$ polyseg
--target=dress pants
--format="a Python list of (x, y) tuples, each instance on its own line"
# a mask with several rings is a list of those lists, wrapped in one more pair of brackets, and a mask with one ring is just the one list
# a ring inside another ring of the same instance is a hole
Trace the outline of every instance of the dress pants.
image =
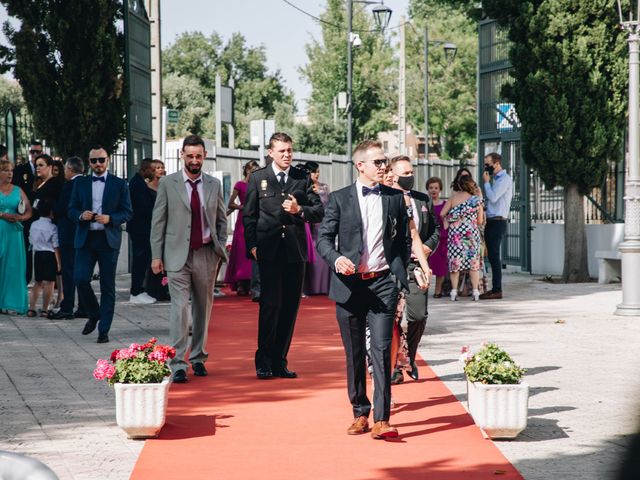
[[(109, 247), (104, 230), (89, 230), (84, 247), (76, 249), (74, 265), (74, 279), (79, 293), (79, 304), (85, 307), (90, 321), (99, 321), (98, 328), (99, 333), (104, 334), (109, 332), (113, 318), (115, 303), (115, 279), (119, 250)], [(92, 276), (96, 262), (98, 263), (100, 276), (100, 302), (99, 304), (91, 285)]]
[(391, 342), (399, 290), (392, 274), (368, 280), (356, 280), (350, 299), (345, 303), (336, 303), (336, 313), (346, 356), (348, 395), (353, 408), (353, 417), (368, 416), (371, 409), (371, 404), (366, 392), (367, 373), (366, 368), (366, 326), (369, 326), (371, 338), (371, 360), (373, 365), (374, 391), (373, 400), (375, 421), (388, 421), (390, 416), (391, 386), (390, 382), (391, 372)]
[(415, 362), (415, 358), (420, 341), (425, 329), (428, 315), (428, 292), (425, 290), (420, 290), (417, 283), (413, 272), (417, 265), (412, 262), (408, 267), (409, 291), (405, 298), (407, 325), (407, 340), (409, 357), (411, 362)]
[(151, 261), (150, 232), (141, 234), (130, 234), (131, 244), (131, 281), (130, 294), (134, 296), (141, 294), (145, 291), (143, 287), (146, 273), (150, 265)]
[(256, 369), (264, 369), (281, 370), (287, 367), (287, 356), (292, 338), (302, 291), (305, 263), (301, 262), (288, 263), (286, 250), (281, 247), (278, 252), (277, 258), (273, 260), (263, 260), (258, 257), (259, 273), (261, 287), (259, 305), (258, 346), (255, 356), (255, 363)]
[[(199, 363), (205, 363), (208, 357), (206, 349), (208, 334), (208, 326), (214, 299), (215, 274), (217, 270), (218, 258), (210, 243), (196, 250), (190, 250), (184, 266), (178, 271), (167, 271), (169, 290), (171, 299), (170, 316), (170, 334), (171, 344), (176, 350), (176, 354), (169, 365), (173, 373), (179, 370), (187, 370), (188, 364), (185, 360), (186, 353), (189, 347), (189, 324), (192, 324), (191, 352), (188, 359), (192, 364)], [(191, 305), (188, 303), (191, 297)]]
[[(75, 301), (76, 285), (74, 277), (75, 249), (72, 244), (70, 245), (61, 245), (59, 249), (60, 250), (61, 266), (61, 272), (63, 288), (63, 299), (60, 305), (60, 312), (67, 313), (73, 313)], [(79, 301), (78, 310), (85, 311), (85, 309), (80, 302), (80, 295), (78, 295)]]
[(492, 292), (502, 292), (502, 272), (501, 249), (501, 243), (506, 232), (507, 224), (507, 220), (495, 220), (487, 219), (485, 230), (485, 241), (487, 246), (489, 262), (491, 266), (492, 278)]

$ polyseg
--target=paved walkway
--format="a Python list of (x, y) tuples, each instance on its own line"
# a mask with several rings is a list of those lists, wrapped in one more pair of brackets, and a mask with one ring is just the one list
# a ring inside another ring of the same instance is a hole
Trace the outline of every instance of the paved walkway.
[[(510, 274), (505, 276), (505, 300), (474, 303), (465, 297), (454, 303), (446, 299), (432, 299), (427, 333), (421, 345), (421, 354), (462, 402), (467, 398), (461, 365), (456, 361), (462, 344), (477, 346), (482, 340), (494, 340), (504, 347), (530, 371), (526, 378), (532, 388), (528, 427), (516, 441), (496, 443), (527, 480), (555, 478), (590, 480), (606, 478), (618, 462), (627, 438), (640, 423), (637, 374), (640, 360), (636, 352), (640, 331), (640, 318), (615, 317), (612, 313), (621, 298), (620, 285), (576, 284), (548, 284), (530, 275)], [(115, 424), (114, 391), (104, 383), (95, 381), (90, 375), (97, 359), (108, 357), (112, 349), (155, 336), (166, 342), (168, 335), (168, 303), (143, 307), (127, 304), (129, 277), (119, 276), (118, 300), (110, 344), (95, 344), (96, 333), (86, 337), (79, 335), (85, 320), (55, 321), (0, 315), (0, 449), (26, 454), (45, 462), (63, 479), (127, 479), (144, 443), (128, 440)]]

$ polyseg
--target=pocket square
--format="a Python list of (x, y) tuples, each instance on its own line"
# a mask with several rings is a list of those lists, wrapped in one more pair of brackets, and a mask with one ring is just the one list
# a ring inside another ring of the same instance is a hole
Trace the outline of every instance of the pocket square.
[(423, 212), (427, 212), (428, 214), (428, 209), (423, 205), (421, 208), (422, 213)]

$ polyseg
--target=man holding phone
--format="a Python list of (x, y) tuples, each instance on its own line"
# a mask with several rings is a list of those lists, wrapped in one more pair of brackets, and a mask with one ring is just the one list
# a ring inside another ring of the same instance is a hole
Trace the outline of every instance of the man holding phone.
[[(132, 210), (129, 192), (126, 181), (108, 173), (109, 155), (106, 149), (100, 145), (96, 145), (89, 151), (89, 162), (92, 174), (75, 180), (69, 205), (68, 215), (71, 220), (77, 223), (74, 245), (75, 249), (74, 276), (81, 304), (85, 306), (88, 319), (81, 334), (88, 335), (98, 326), (99, 333), (97, 343), (109, 343), (108, 333), (113, 319), (115, 303), (115, 279), (117, 263), (121, 242), (121, 225), (131, 218)], [(99, 266), (101, 299), (99, 304), (90, 283), (96, 262)]]

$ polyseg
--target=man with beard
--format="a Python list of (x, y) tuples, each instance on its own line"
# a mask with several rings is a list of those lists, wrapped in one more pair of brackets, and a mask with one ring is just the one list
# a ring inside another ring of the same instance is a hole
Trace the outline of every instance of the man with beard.
[[(162, 179), (159, 184), (151, 225), (151, 250), (152, 256), (151, 269), (156, 274), (166, 270), (171, 300), (170, 321), (171, 344), (176, 350), (176, 356), (170, 361), (174, 383), (186, 383), (188, 363), (184, 359), (189, 346), (189, 324), (192, 323), (192, 338), (189, 359), (195, 376), (207, 376), (207, 371), (204, 365), (208, 357), (206, 347), (209, 319), (214, 297), (215, 274), (218, 262), (226, 257), (225, 246), (227, 233), (226, 208), (220, 181), (201, 172), (207, 154), (203, 140), (199, 136), (191, 135), (184, 139), (181, 156), (184, 162), (183, 169)], [(189, 309), (189, 297), (193, 303)]]

